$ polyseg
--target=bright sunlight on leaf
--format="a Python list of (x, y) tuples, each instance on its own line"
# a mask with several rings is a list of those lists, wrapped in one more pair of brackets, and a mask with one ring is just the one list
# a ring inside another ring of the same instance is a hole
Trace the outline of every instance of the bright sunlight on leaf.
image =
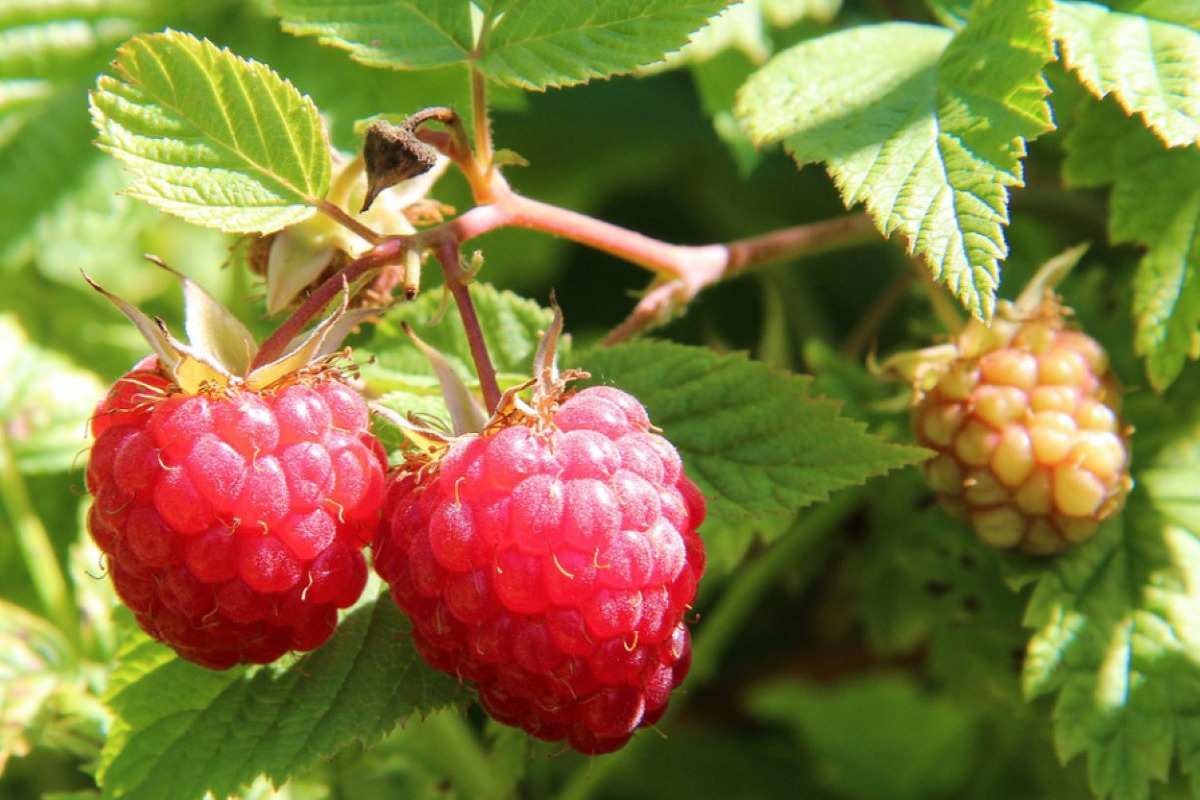
[(242, 59), (210, 43), (176, 31), (137, 37), (120, 48), (112, 76), (101, 76), (91, 96), (93, 121), (100, 133), (100, 144), (123, 161), (135, 177), (125, 192), (194, 223), (231, 232), (269, 232), (297, 222), (314, 212), (312, 206), (327, 192), (330, 176), (328, 145), (317, 110), (310, 100), (262, 63)]
[(719, 0), (623, 0), (600, 3), (564, 3), (559, 0), (534, 0), (518, 3), (494, 3), (487, 7), (478, 37), (471, 25), (470, 4), (462, 0), (394, 0), (386, 3), (350, 4), (327, 0), (280, 0), (277, 4), (285, 29), (297, 34), (319, 35), (324, 42), (348, 49), (354, 58), (369, 64), (400, 69), (420, 69), (471, 61), (485, 76), (503, 85), (534, 89), (568, 85), (622, 73), (661, 59), (664, 51), (682, 48), (691, 33), (727, 4)]
[(1034, 629), (1024, 672), (1025, 689), (1031, 697), (1056, 692), (1055, 733), (1058, 752), (1064, 761), (1086, 752), (1090, 782), (1097, 795), (1122, 800), (1146, 800), (1156, 782), (1165, 781), (1172, 761), (1178, 757), (1193, 780), (1200, 774), (1200, 723), (1194, 712), (1200, 705), (1200, 529), (1196, 520), (1200, 501), (1192, 478), (1199, 463), (1194, 434), (1190, 441), (1182, 440), (1160, 452), (1136, 474), (1140, 489), (1131, 496), (1127, 512), (1079, 549), (1045, 568), (1038, 581), (1026, 615), (1026, 624)]
[(1170, 0), (1137, 4), (1135, 13), (1113, 10), (1096, 3), (1060, 0), (1054, 3), (1052, 21), (1054, 37), (1061, 44), (1064, 63), (1074, 71), (1085, 86), (1100, 99), (1112, 93), (1128, 114), (1141, 114), (1147, 126), (1171, 147), (1200, 142), (1200, 32), (1174, 17), (1187, 4)]
[(910, 250), (926, 258), (935, 278), (946, 285), (974, 315), (987, 320), (993, 312), (1001, 262), (1008, 252), (1003, 230), (1008, 221), (1008, 188), (1023, 185), (1021, 162), (1027, 141), (1052, 128), (1042, 68), (1053, 57), (1044, 13), (1048, 3), (1010, 4), (991, 2), (978, 8), (970, 25), (957, 34), (939, 27), (894, 22), (855, 28), (802, 43), (772, 60), (743, 87), (737, 114), (758, 143), (782, 141), (800, 164), (825, 161), (847, 205), (864, 203), (882, 232), (906, 236)]
[(1200, 154), (1195, 147), (1167, 149), (1159, 139), (1133, 119), (1125, 116), (1113, 101), (1085, 108), (1066, 142), (1065, 176), (1077, 186), (1111, 186), (1109, 230), (1113, 241), (1146, 246), (1134, 279), (1133, 315), (1137, 326), (1135, 344), (1138, 354), (1146, 358), (1146, 373), (1153, 388), (1163, 392), (1178, 378), (1187, 360), (1196, 358), (1196, 339), (1200, 332)]

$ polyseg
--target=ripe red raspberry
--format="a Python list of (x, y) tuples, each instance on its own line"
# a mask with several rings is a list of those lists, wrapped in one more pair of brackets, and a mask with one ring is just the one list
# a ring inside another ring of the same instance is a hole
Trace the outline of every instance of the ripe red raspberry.
[(95, 498), (87, 520), (91, 536), (105, 553), (114, 586), (145, 631), (191, 661), (219, 670), (242, 662), (269, 663), (290, 650), (309, 651), (324, 642), (334, 631), (338, 609), (354, 604), (365, 586), (367, 569), (362, 550), (376, 528), (384, 490), (385, 461), (382, 449), (368, 429), (368, 412), (361, 397), (327, 369), (301, 379), (294, 376), (259, 392), (230, 386), (187, 393), (161, 371), (152, 356), (116, 382), (91, 421), (95, 440), (87, 472), (87, 486)]
[(928, 482), (948, 509), (968, 519), (983, 542), (997, 548), (1016, 548), (1035, 554), (1056, 553), (1089, 537), (1101, 521), (1118, 512), (1129, 489), (1127, 442), (1115, 409), (1121, 391), (1100, 344), (1082, 332), (1068, 328), (1056, 298), (1049, 298), (1028, 320), (997, 320), (989, 330), (972, 324), (957, 342), (958, 357), (943, 368), (936, 384), (921, 397), (913, 413), (917, 441), (939, 453), (924, 466)]
[(704, 547), (696, 531), (706, 513), (703, 497), (682, 471), (678, 451), (652, 430), (644, 408), (631, 396), (610, 386), (584, 389), (544, 415), (503, 417), (482, 434), (458, 438), (435, 460), (411, 463), (397, 474), (389, 488), (384, 521), (373, 543), (374, 565), (413, 624), (415, 645), (431, 666), (477, 685), (481, 704), (492, 717), (548, 741), (566, 740), (576, 750), (593, 755), (621, 748), (637, 727), (654, 724), (664, 713), (671, 691), (682, 681), (690, 665), (690, 638), (684, 618), (705, 565)]

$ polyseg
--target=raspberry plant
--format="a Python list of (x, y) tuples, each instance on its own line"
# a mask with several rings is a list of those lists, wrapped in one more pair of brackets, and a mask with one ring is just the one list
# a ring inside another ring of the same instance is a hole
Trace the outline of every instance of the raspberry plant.
[[(1200, 208), (1200, 11), (1182, 0), (743, 0), (437, 2), (30, 0), (0, 7), (0, 358), (7, 379), (0, 391), (0, 796), (76, 798), (582, 796), (1101, 797), (1200, 796), (1200, 522), (1197, 518), (1197, 221)], [(1073, 315), (1024, 302), (1051, 288)]]

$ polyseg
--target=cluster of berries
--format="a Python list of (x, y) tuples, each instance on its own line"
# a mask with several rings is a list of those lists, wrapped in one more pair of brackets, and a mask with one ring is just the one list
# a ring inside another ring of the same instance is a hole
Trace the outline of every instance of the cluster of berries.
[[(214, 669), (274, 661), (287, 652), (313, 650), (333, 634), (339, 610), (357, 602), (368, 580), (364, 549), (371, 544), (374, 566), (411, 622), (415, 644), (429, 664), (476, 686), (483, 706), (496, 719), (589, 754), (615, 751), (639, 727), (657, 722), (690, 663), (690, 639), (684, 618), (704, 567), (704, 548), (695, 531), (705, 516), (704, 498), (682, 472), (678, 451), (652, 429), (645, 410), (632, 396), (611, 387), (592, 387), (567, 398), (561, 391), (537, 413), (506, 412), (480, 433), (464, 435), (409, 460), (390, 474), (363, 399), (327, 360), (309, 358), (300, 368), (274, 368), (264, 380), (241, 379), (168, 337), (152, 341), (158, 351), (117, 381), (95, 412), (87, 485), (94, 498), (88, 519), (91, 535), (105, 555), (115, 588), (145, 631), (192, 661)], [(138, 323), (138, 311), (121, 306)]]
[[(172, 337), (126, 303), (113, 297), (157, 351), (116, 382), (92, 419), (89, 531), (106, 557), (116, 590), (146, 632), (194, 662), (219, 670), (241, 663), (268, 663), (291, 651), (310, 651), (330, 638), (341, 610), (357, 602), (368, 580), (367, 545), (374, 567), (411, 623), (415, 647), (430, 665), (474, 686), (486, 711), (497, 720), (592, 755), (623, 746), (638, 727), (655, 724), (691, 664), (686, 616), (705, 566), (705, 549), (696, 531), (705, 517), (705, 500), (684, 473), (677, 449), (655, 432), (641, 403), (618, 389), (601, 385), (572, 394), (552, 363), (561, 316), (538, 350), (532, 403), (511, 390), (481, 429), (448, 438), (423, 430), (433, 446), (412, 452), (390, 474), (383, 449), (371, 433), (367, 405), (330, 358), (348, 324), (333, 316), (285, 357), (257, 368), (249, 335), (216, 302), (185, 282), (209, 324), (238, 333), (222, 350), (239, 361), (236, 369)], [(1057, 299), (1050, 295), (1034, 309), (965, 329), (944, 359), (920, 359), (914, 423), (917, 440), (937, 453), (924, 467), (930, 484), (947, 507), (968, 519), (986, 544), (1051, 554), (1083, 540), (1120, 507), (1129, 489), (1127, 436), (1115, 413), (1118, 388), (1099, 343), (1069, 326)]]

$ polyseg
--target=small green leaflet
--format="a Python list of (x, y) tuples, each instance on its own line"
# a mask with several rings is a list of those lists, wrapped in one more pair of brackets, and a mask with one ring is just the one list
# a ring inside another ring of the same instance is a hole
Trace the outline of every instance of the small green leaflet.
[(436, 0), (372, 0), (352, 3), (339, 0), (275, 0), (274, 11), (281, 16), (284, 30), (297, 35), (317, 35), (323, 43), (348, 49), (355, 59), (369, 65), (391, 67), (397, 69), (426, 69), (466, 61), (474, 40), (470, 6), (468, 2), (440, 2)]
[(194, 223), (230, 232), (272, 232), (306, 218), (328, 189), (331, 167), (327, 141), (317, 109), (310, 99), (262, 63), (243, 59), (210, 43), (170, 29), (162, 33), (135, 37), (120, 48), (111, 75), (101, 75), (91, 95), (92, 119), (100, 134), (99, 145), (119, 158), (135, 176), (126, 193)]
[(323, 42), (348, 49), (354, 58), (368, 64), (399, 69), (422, 69), (468, 62), (498, 84), (536, 90), (580, 83), (595, 78), (631, 72), (686, 44), (689, 35), (727, 4), (724, 0), (612, 0), (590, 3), (565, 3), (560, 0), (525, 0), (521, 2), (495, 2), (479, 6), (482, 19), (472, 20), (472, 4), (463, 0), (382, 0), (348, 3), (337, 0), (277, 0), (275, 5), (286, 30), (299, 35), (318, 35)]
[(1064, 63), (1077, 74), (1082, 83), (1099, 99), (1112, 94), (1129, 115), (1137, 114), (1169, 147), (1200, 143), (1200, 28), (1200, 13), (1193, 11), (1190, 19), (1183, 17), (1188, 4), (1177, 0), (1153, 0), (1125, 4), (1133, 7), (1128, 11), (1110, 9), (1096, 3), (1071, 0), (1056, 0), (1051, 17), (1054, 38), (1059, 42)]
[(1049, 0), (979, 3), (968, 26), (956, 33), (941, 27), (896, 22), (855, 28), (806, 41), (777, 56), (742, 87), (736, 112), (753, 139), (760, 144), (781, 141), (799, 163), (826, 162), (847, 206), (863, 202), (883, 234), (904, 234), (912, 251), (924, 256), (935, 278), (947, 285), (973, 314), (987, 321), (993, 314), (1001, 260), (1008, 254), (1003, 229), (1008, 224), (1008, 188), (1023, 185), (1021, 162), (1026, 142), (1053, 128), (1042, 69), (1053, 57), (1048, 20)]
[(214, 672), (179, 659), (163, 646), (139, 635), (120, 655), (105, 701), (116, 717), (103, 752), (98, 777), (105, 797), (129, 800), (199, 800), (210, 790), (215, 797), (227, 797), (263, 774), (277, 785), (352, 742), (371, 744), (412, 714), (423, 714), (452, 702), (457, 690), (457, 682), (426, 667), (416, 653), (401, 614), (386, 592), (347, 615), (330, 641), (289, 668)]
[(1200, 335), (1200, 151), (1193, 147), (1167, 149), (1153, 134), (1127, 116), (1111, 100), (1084, 109), (1066, 140), (1068, 154), (1063, 171), (1068, 181), (1079, 186), (1112, 185), (1109, 227), (1114, 242), (1142, 244), (1148, 248), (1134, 279), (1134, 317), (1137, 327), (1135, 345), (1137, 353), (1146, 358), (1147, 377), (1155, 389), (1163, 391), (1177, 379), (1187, 359), (1197, 357), (1197, 340)]
[(740, 355), (717, 355), (710, 350), (662, 342), (642, 342), (589, 351), (573, 361), (591, 373), (593, 382), (609, 383), (636, 396), (647, 407), (652, 421), (680, 451), (691, 477), (710, 500), (710, 515), (730, 520), (788, 511), (828, 498), (832, 492), (924, 459), (928, 451), (888, 443), (868, 434), (860, 423), (842, 416), (837, 402), (811, 396), (811, 379), (778, 371)]

